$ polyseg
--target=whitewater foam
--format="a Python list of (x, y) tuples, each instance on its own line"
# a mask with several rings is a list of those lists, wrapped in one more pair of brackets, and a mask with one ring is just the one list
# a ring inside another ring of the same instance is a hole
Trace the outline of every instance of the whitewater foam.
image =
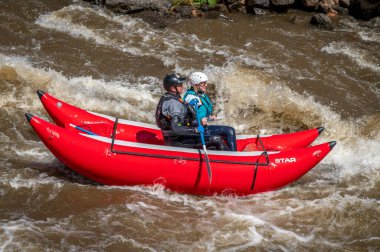
[(63, 185), (62, 181), (60, 181), (53, 177), (49, 176), (45, 173), (41, 173), (38, 177), (30, 178), (23, 178), (23, 176), (19, 174), (8, 181), (9, 186), (14, 189), (17, 190), (22, 188), (37, 189), (39, 186), (44, 185), (50, 185), (59, 190)]
[[(203, 40), (194, 35), (190, 35), (183, 33), (171, 32), (170, 29), (160, 30), (153, 29), (141, 19), (134, 19), (127, 16), (111, 15), (103, 11), (95, 11), (87, 9), (77, 5), (70, 5), (59, 10), (42, 15), (36, 20), (36, 24), (42, 27), (64, 33), (76, 38), (82, 38), (88, 41), (96, 43), (100, 45), (117, 49), (124, 53), (127, 53), (141, 57), (143, 56), (152, 57), (161, 61), (166, 66), (172, 66), (181, 68), (182, 62), (186, 64), (186, 60), (182, 55), (187, 54), (194, 55), (194, 58), (200, 58), (202, 59), (213, 58), (217, 55), (222, 57), (226, 60), (233, 60), (234, 55), (247, 54), (246, 50), (223, 45), (214, 45), (212, 39)], [(107, 29), (100, 29), (93, 24), (82, 20), (93, 20), (98, 17), (105, 20), (109, 26)], [(255, 61), (256, 55), (250, 55), (245, 61)], [(86, 16), (88, 19), (75, 19), (76, 15)]]
[(18, 156), (22, 157), (29, 156), (37, 158), (35, 159), (43, 160), (47, 158), (48, 157), (52, 157), (52, 155), (47, 152), (45, 148), (30, 148), (26, 150), (16, 149), (15, 148), (15, 152)]
[[(66, 42), (73, 37), (95, 46), (97, 50), (114, 48), (128, 55), (149, 56), (160, 59), (167, 68), (158, 66), (162, 71), (171, 70), (187, 75), (194, 70), (207, 72), (211, 85), (216, 84), (216, 111), (224, 116), (219, 123), (235, 125), (238, 133), (280, 133), (324, 125), (326, 129), (315, 143), (337, 140), (338, 144), (318, 166), (297, 182), (279, 191), (239, 198), (224, 196), (200, 197), (175, 193), (160, 186), (111, 187), (85, 184), (77, 175), (62, 175), (74, 182), (67, 183), (58, 178), (53, 168), (69, 171), (54, 158), (33, 133), (23, 115), (24, 111), (47, 115), (34, 91), (41, 89), (63, 100), (85, 109), (115, 116), (152, 123), (159, 94), (163, 93), (161, 80), (151, 76), (143, 77), (121, 76), (105, 80), (84, 76), (78, 76), (67, 70), (64, 74), (48, 68), (40, 68), (35, 65), (52, 65), (57, 64), (38, 51), (47, 44), (32, 41), (32, 58), (11, 56), (21, 52), (20, 46), (14, 46), (7, 56), (0, 54), (0, 65), (10, 79), (0, 94), (0, 106), (7, 124), (0, 133), (3, 155), (0, 161), (0, 196), (10, 200), (0, 201), (5, 218), (0, 221), (0, 251), (42, 250), (49, 246), (50, 250), (110, 250), (121, 247), (140, 250), (160, 251), (173, 249), (182, 250), (234, 251), (239, 250), (287, 251), (302, 250), (318, 251), (376, 249), (379, 211), (378, 188), (380, 160), (377, 154), (380, 144), (378, 121), (363, 123), (351, 118), (343, 119), (331, 105), (322, 105), (318, 98), (305, 93), (299, 95), (277, 78), (289, 72), (292, 81), (317, 78), (312, 84), (326, 80), (319, 76), (327, 73), (321, 67), (323, 60), (308, 58), (289, 49), (280, 60), (273, 62), (272, 55), (290, 46), (269, 39), (264, 43), (269, 52), (257, 52), (257, 40), (242, 40), (243, 51), (210, 39), (202, 41), (199, 37), (179, 32), (173, 34), (171, 29), (153, 30), (141, 20), (112, 14), (101, 9), (73, 6), (82, 1), (74, 1), (71, 7), (42, 15), (37, 19), (38, 33), (31, 33), (40, 39), (46, 35), (65, 37)], [(355, 53), (363, 53), (366, 46), (377, 45), (376, 36), (366, 30), (351, 39), (366, 41), (348, 45), (356, 52), (352, 55), (334, 51), (345, 44), (329, 44), (321, 56), (353, 60), (349, 67), (368, 69), (378, 74), (378, 61), (369, 55), (363, 54), (372, 66), (359, 66), (360, 62), (355, 62)], [(313, 60), (310, 72), (284, 62), (291, 57), (301, 57), (309, 62)], [(367, 80), (339, 64), (341, 71), (346, 72), (352, 83)], [(368, 83), (373, 91), (379, 93), (375, 80)], [(276, 30), (281, 36), (294, 37), (293, 33)], [(40, 220), (24, 219), (21, 215), (35, 216)], [(82, 204), (70, 206), (77, 199), (83, 200)], [(50, 215), (70, 216), (62, 219), (54, 218)], [(91, 67), (91, 61), (86, 60), (86, 67)], [(338, 80), (328, 75), (329, 82)], [(219, 56), (220, 66), (214, 61)], [(255, 72), (245, 68), (260, 69)], [(63, 64), (70, 64), (61, 58)], [(200, 59), (195, 65), (193, 59)]]
[[(228, 66), (224, 66), (222, 69), (212, 68), (211, 79), (218, 79), (218, 89), (217, 102), (220, 110), (219, 115), (227, 118), (220, 123), (234, 126), (238, 133), (247, 132), (252, 133), (252, 129), (259, 129), (267, 134), (282, 133), (280, 128), (292, 128), (293, 122), (305, 124), (310, 128), (323, 125), (326, 129), (314, 144), (335, 140), (339, 143), (322, 162), (322, 164), (333, 164), (339, 168), (339, 173), (331, 172), (332, 179), (338, 181), (343, 178), (353, 178), (359, 174), (366, 176), (371, 182), (362, 186), (369, 190), (374, 187), (380, 176), (380, 161), (377, 151), (380, 147), (379, 129), (372, 136), (374, 140), (360, 133), (357, 119), (343, 119), (328, 106), (320, 104), (315, 98), (309, 95), (296, 93), (275, 78), (262, 71), (243, 69), (232, 63)], [(273, 115), (280, 116), (273, 121)], [(294, 131), (299, 130), (294, 127)]]
[(358, 33), (361, 39), (365, 41), (374, 42), (380, 43), (380, 33), (370, 32), (365, 31), (361, 31)]
[(21, 220), (5, 222), (0, 222), (0, 229), (2, 234), (0, 234), (0, 251), (8, 251), (6, 250), (14, 251), (27, 249), (17, 238), (17, 233), (21, 231), (32, 232), (42, 232), (42, 230), (35, 226), (32, 222), (27, 220), (21, 219)]
[(120, 235), (114, 235), (110, 237), (112, 242), (112, 240), (121, 242), (123, 244), (131, 244), (129, 245), (136, 249), (140, 249), (145, 251), (146, 250), (154, 252), (158, 251), (157, 250), (151, 247), (146, 245), (146, 244), (141, 243), (133, 239), (125, 237), (125, 236), (118, 234)]
[[(224, 117), (219, 123), (233, 125), (239, 134), (246, 132), (252, 133), (252, 129), (258, 128), (267, 134), (281, 133), (281, 127), (291, 127), (294, 121), (301, 122), (311, 128), (322, 125), (327, 128), (317, 142), (337, 140), (338, 144), (330, 154), (322, 162), (326, 164), (333, 163), (341, 167), (340, 177), (351, 176), (361, 173), (367, 174), (373, 185), (379, 176), (370, 176), (371, 172), (377, 174), (380, 168), (379, 159), (375, 150), (379, 148), (379, 139), (371, 140), (364, 137), (357, 131), (357, 122), (344, 120), (327, 106), (321, 105), (313, 97), (297, 94), (276, 79), (261, 71), (241, 69), (236, 63), (230, 62), (222, 67), (210, 65), (204, 70), (209, 76), (210, 82), (217, 83), (217, 101), (219, 112), (218, 116)], [(49, 93), (58, 94), (60, 99), (91, 111), (98, 111), (104, 114), (113, 113), (131, 120), (153, 123), (154, 111), (158, 98), (155, 94), (161, 92), (157, 77), (141, 77), (137, 79), (118, 81), (106, 81), (89, 77), (78, 77), (68, 78), (53, 70), (41, 69), (32, 66), (26, 58), (4, 56), (0, 54), (0, 66), (6, 66), (14, 68), (20, 78), (29, 83), (44, 83), (45, 87)], [(15, 100), (11, 101), (18, 103), (15, 107), (21, 107), (28, 111), (44, 111), (34, 92), (41, 87), (32, 85), (23, 91), (30, 102)], [(26, 152), (18, 150), (17, 155), (35, 155), (42, 159), (48, 157), (47, 153), (36, 148)], [(276, 122), (272, 124), (274, 114), (280, 115), (281, 125)], [(8, 91), (4, 95), (5, 100), (10, 96)], [(7, 136), (2, 135), (1, 139), (6, 140)], [(19, 139), (23, 139), (23, 135), (19, 135)], [(255, 113), (256, 109), (263, 112)], [(253, 64), (260, 65), (261, 61)], [(263, 67), (269, 67), (264, 63)], [(252, 121), (252, 117), (258, 118)], [(35, 142), (31, 141), (32, 147)]]
[(36, 111), (43, 111), (41, 104), (35, 93), (36, 90), (41, 89), (50, 93), (53, 95), (60, 94), (59, 98), (65, 101), (70, 102), (88, 110), (97, 111), (112, 111), (112, 113), (120, 115), (121, 117), (126, 115), (129, 119), (139, 120), (147, 122), (153, 122), (154, 111), (157, 101), (155, 94), (159, 87), (156, 83), (158, 82), (157, 78), (147, 76), (129, 80), (121, 80), (107, 82), (101, 79), (94, 79), (91, 77), (79, 77), (67, 78), (60, 73), (50, 69), (42, 69), (34, 67), (27, 58), (6, 56), (0, 54), (0, 67), (11, 67), (17, 74), (17, 78), (32, 84), (22, 90), (25, 94), (24, 99), (16, 99), (15, 95), (17, 91), (12, 88), (7, 90), (0, 96), (3, 98), (0, 103), (15, 103), (14, 107), (21, 108), (28, 112)]
[(374, 61), (374, 59), (363, 50), (359, 48), (353, 46), (344, 42), (333, 42), (326, 46), (321, 49), (321, 52), (325, 52), (329, 54), (332, 54), (343, 55), (347, 57), (353, 62), (357, 64), (360, 68), (366, 68), (371, 70), (377, 73), (380, 73), (380, 65)]

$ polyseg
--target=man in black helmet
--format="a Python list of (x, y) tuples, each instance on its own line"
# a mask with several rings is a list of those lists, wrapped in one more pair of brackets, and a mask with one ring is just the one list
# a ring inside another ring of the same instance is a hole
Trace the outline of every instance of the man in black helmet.
[[(203, 131), (203, 127), (199, 127), (197, 121), (196, 114), (193, 108), (186, 103), (182, 102), (181, 94), (183, 94), (185, 90), (184, 86), (183, 86), (186, 79), (175, 74), (168, 74), (163, 81), (163, 85), (166, 92), (160, 99), (155, 114), (157, 127), (161, 128), (164, 136), (165, 144), (178, 147), (197, 148), (202, 148), (202, 145), (199, 132)], [(213, 146), (219, 150), (229, 150), (227, 146), (224, 143), (221, 137), (217, 135), (213, 136), (205, 134), (205, 138), (206, 146), (209, 147)], [(203, 118), (201, 121), (201, 125), (207, 125), (207, 118)]]

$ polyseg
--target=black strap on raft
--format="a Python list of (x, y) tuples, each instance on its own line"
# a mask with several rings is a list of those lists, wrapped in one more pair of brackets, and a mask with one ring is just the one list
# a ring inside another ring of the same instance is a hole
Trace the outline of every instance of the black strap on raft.
[(111, 145), (111, 152), (116, 153), (117, 153), (117, 152), (113, 150), (114, 144), (116, 133), (117, 126), (118, 122), (118, 118), (115, 119), (117, 120), (115, 120), (113, 129), (111, 137), (112, 140)]
[[(199, 158), (194, 158), (178, 156), (161, 155), (155, 154), (145, 154), (137, 152), (122, 151), (114, 150), (115, 139), (116, 135), (116, 131), (118, 122), (118, 118), (116, 118), (111, 136), (111, 145), (110, 150), (112, 153), (128, 155), (142, 156), (147, 157), (161, 158), (170, 159), (180, 159), (192, 161), (200, 161), (200, 164), (202, 164), (203, 160), (202, 153), (200, 150), (198, 150), (199, 154)], [(218, 163), (233, 164), (250, 165), (254, 165), (255, 167), (255, 171), (253, 180), (251, 188), (251, 190), (253, 190), (258, 169), (258, 166), (268, 166), (269, 164), (269, 160), (268, 155), (266, 151), (264, 151), (258, 158), (256, 162), (243, 162), (235, 161), (219, 160), (213, 159), (209, 161), (211, 162)], [(261, 156), (263, 156), (263, 154), (266, 158), (266, 163), (260, 163), (258, 162)], [(196, 184), (199, 183), (200, 176), (200, 172), (199, 172), (197, 177), (198, 177)], [(260, 138), (260, 142), (263, 149), (264, 149), (264, 146)], [(202, 165), (200, 165), (200, 169), (201, 169)]]
[(198, 158), (183, 158), (179, 156), (169, 156), (165, 155), (149, 154), (145, 154), (137, 152), (123, 151), (115, 150), (114, 148), (116, 133), (117, 126), (118, 122), (118, 118), (117, 117), (114, 123), (113, 130), (111, 136), (111, 145), (110, 150), (112, 153), (119, 154), (129, 155), (140, 156), (148, 157), (161, 158), (177, 159), (181, 159), (193, 161), (201, 161), (202, 163), (202, 157)]
[[(261, 140), (261, 138), (259, 134), (258, 134), (256, 138), (255, 144), (257, 145), (258, 143), (259, 142), (261, 146), (261, 148), (265, 147), (264, 146)], [(265, 150), (265, 149), (261, 149), (264, 150)]]
[[(248, 162), (224, 161), (226, 160), (211, 160), (211, 162), (229, 163), (232, 164), (254, 165), (254, 173), (252, 182), (251, 187), (250, 189), (253, 190), (254, 188), (259, 166), (267, 166), (270, 164), (268, 154), (261, 139), (258, 134), (257, 139), (258, 142), (259, 140), (262, 150), (264, 150), (254, 163)], [(151, 157), (160, 158), (168, 158), (175, 159), (182, 158), (182, 157), (171, 156), (161, 155), (148, 154), (144, 154), (133, 152), (127, 152), (114, 150), (114, 146), (117, 126), (118, 122), (118, 118), (116, 118), (113, 129), (111, 137), (112, 141), (111, 142), (111, 148), (110, 148), (112, 153), (131, 155), (135, 155)], [(200, 164), (203, 162), (202, 154), (200, 150), (198, 150), (199, 154), (200, 154), (198, 159), (196, 158), (184, 158), (186, 160), (196, 161), (200, 161)], [(200, 165), (200, 167), (195, 185), (197, 186), (199, 184), (202, 165)], [(266, 160), (266, 163), (260, 163), (259, 160), (261, 156), (265, 156)]]
[[(265, 148), (263, 143), (259, 135), (257, 135), (257, 139), (256, 142), (259, 141), (261, 146), (262, 150), (264, 150), (261, 154), (257, 159), (255, 163), (254, 175), (253, 178), (251, 186), (251, 190), (255, 189), (254, 188), (256, 177), (257, 177), (258, 169), (259, 166), (268, 166), (269, 164), (269, 159), (267, 151)], [(265, 156), (266, 160), (266, 163), (259, 163), (259, 160), (261, 156)]]

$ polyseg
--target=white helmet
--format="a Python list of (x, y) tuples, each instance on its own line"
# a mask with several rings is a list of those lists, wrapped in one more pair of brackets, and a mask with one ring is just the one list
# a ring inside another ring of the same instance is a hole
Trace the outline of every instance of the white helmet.
[(190, 84), (191, 86), (200, 84), (198, 83), (206, 82), (208, 81), (208, 77), (204, 73), (200, 72), (194, 72), (189, 76)]

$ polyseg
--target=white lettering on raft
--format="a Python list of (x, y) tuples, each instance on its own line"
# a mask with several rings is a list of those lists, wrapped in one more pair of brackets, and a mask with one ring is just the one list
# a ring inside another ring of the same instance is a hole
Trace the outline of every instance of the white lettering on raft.
[(296, 162), (296, 158), (294, 157), (290, 157), (292, 158), (279, 158), (275, 159), (275, 162), (276, 164), (281, 163), (289, 163)]

